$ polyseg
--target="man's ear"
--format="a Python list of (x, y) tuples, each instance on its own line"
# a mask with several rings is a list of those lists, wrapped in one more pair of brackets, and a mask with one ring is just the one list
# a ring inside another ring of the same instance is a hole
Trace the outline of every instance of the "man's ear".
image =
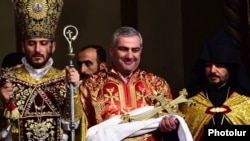
[(52, 43), (51, 49), (52, 53), (54, 53), (56, 46), (56, 42), (54, 40)]
[(21, 47), (22, 53), (25, 53), (24, 44), (24, 42), (19, 43), (21, 44)]
[(107, 63), (103, 62), (101, 63), (100, 64), (100, 70), (105, 69), (106, 68), (106, 64)]
[(109, 49), (109, 53), (111, 58), (112, 58), (113, 54), (114, 47), (111, 46)]

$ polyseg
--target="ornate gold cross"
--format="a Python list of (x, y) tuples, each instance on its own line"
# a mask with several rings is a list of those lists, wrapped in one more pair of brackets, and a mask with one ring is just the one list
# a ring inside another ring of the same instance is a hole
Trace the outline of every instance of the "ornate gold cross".
[(123, 121), (120, 123), (123, 123), (135, 121), (139, 121), (148, 119), (160, 116), (167, 114), (177, 114), (183, 117), (184, 115), (178, 110), (179, 104), (184, 103), (189, 105), (187, 106), (191, 106), (195, 103), (193, 101), (186, 98), (187, 94), (188, 94), (185, 88), (180, 91), (179, 90), (179, 95), (177, 98), (173, 99), (169, 99), (163, 94), (151, 95), (148, 97), (153, 103), (155, 108), (153, 108), (153, 109), (140, 114), (134, 115), (126, 114), (121, 117)]

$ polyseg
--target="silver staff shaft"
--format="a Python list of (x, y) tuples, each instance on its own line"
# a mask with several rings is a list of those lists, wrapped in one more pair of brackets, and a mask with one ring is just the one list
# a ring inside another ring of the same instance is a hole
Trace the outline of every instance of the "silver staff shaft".
[[(74, 67), (73, 60), (73, 59), (75, 56), (75, 54), (73, 52), (72, 41), (73, 41), (77, 38), (78, 32), (78, 31), (76, 27), (72, 25), (69, 25), (65, 27), (63, 32), (64, 36), (69, 44), (69, 53), (67, 54), (69, 58), (69, 65), (70, 67)], [(75, 120), (74, 122), (75, 117), (74, 112), (75, 114), (74, 108), (75, 110), (74, 105), (74, 87), (72, 83), (69, 84), (70, 90), (70, 122), (71, 134), (70, 139), (71, 137), (71, 141), (75, 141)]]

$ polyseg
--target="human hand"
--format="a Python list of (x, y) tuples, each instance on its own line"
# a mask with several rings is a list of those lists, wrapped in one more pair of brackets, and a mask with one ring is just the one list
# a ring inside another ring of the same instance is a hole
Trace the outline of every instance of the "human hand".
[(158, 129), (162, 132), (169, 132), (173, 131), (177, 129), (179, 125), (179, 121), (174, 117), (168, 116), (164, 116), (166, 117), (163, 117), (159, 125)]
[(65, 68), (66, 70), (66, 77), (67, 83), (71, 83), (75, 86), (79, 86), (80, 82), (80, 76), (77, 70), (73, 67), (66, 66)]
[(8, 103), (10, 99), (13, 94), (13, 88), (11, 83), (8, 82), (6, 83), (0, 87), (1, 100), (2, 99), (5, 103)]

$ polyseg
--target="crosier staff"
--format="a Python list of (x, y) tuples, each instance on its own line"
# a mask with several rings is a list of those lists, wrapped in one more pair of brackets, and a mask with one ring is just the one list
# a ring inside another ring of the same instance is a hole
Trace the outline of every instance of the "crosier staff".
[[(69, 65), (70, 67), (74, 67), (73, 60), (73, 59), (75, 56), (75, 54), (73, 52), (72, 41), (73, 41), (77, 38), (78, 32), (77, 28), (76, 27), (72, 25), (69, 25), (65, 27), (63, 31), (63, 34), (69, 44), (69, 53), (67, 54), (69, 58)], [(71, 141), (75, 141), (75, 124), (74, 117), (75, 119), (74, 110), (74, 88), (72, 83), (69, 84), (70, 90), (70, 120), (71, 136)]]

